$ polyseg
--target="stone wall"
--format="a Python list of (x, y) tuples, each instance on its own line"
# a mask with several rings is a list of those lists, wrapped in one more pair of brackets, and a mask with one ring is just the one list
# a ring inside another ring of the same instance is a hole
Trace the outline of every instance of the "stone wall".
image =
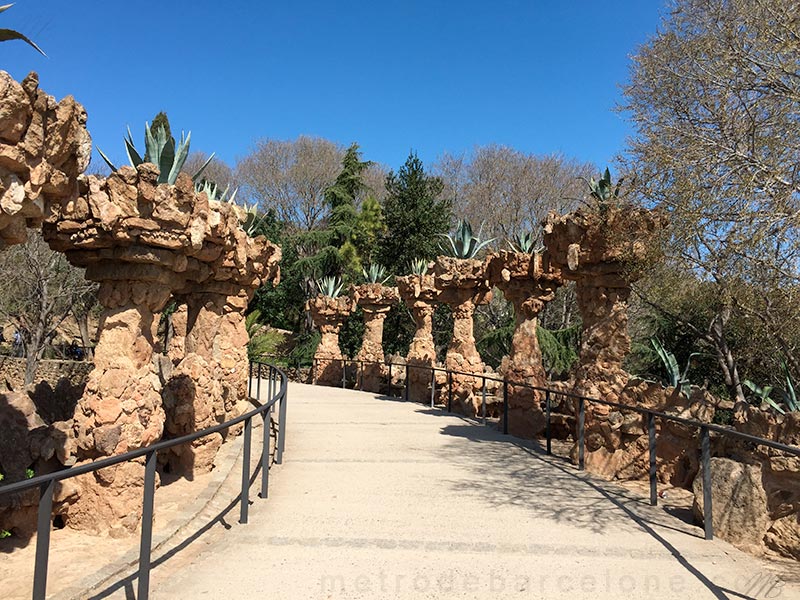
[[(81, 386), (85, 385), (88, 375), (94, 366), (92, 362), (84, 361), (52, 360), (41, 360), (37, 368), (34, 384), (44, 381), (55, 387), (59, 380), (66, 377), (72, 386)], [(24, 387), (24, 379), (26, 363), (24, 358), (19, 358), (7, 356), (0, 356), (0, 383), (7, 382), (13, 389), (18, 390)]]

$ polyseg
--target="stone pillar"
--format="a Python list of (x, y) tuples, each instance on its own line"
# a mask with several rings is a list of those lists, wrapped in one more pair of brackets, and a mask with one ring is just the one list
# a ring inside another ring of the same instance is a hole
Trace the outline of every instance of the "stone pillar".
[(361, 390), (380, 393), (389, 369), (384, 365), (383, 338), (384, 322), (389, 311), (399, 300), (397, 288), (386, 287), (378, 283), (360, 285), (352, 289), (353, 299), (364, 311), (365, 328), (362, 345), (356, 358), (366, 364), (360, 365), (361, 379)]
[[(480, 374), (486, 370), (475, 344), (473, 316), (476, 305), (485, 304), (491, 301), (492, 293), (486, 277), (486, 266), (484, 262), (476, 259), (458, 259), (450, 257), (438, 257), (434, 265), (435, 283), (440, 292), (439, 301), (446, 303), (452, 308), (454, 325), (453, 337), (447, 351), (445, 364), (449, 370)], [(464, 375), (453, 375), (454, 384), (453, 405), (469, 416), (475, 415), (480, 409), (481, 399), (478, 394), (483, 386), (480, 378)]]
[[(549, 215), (544, 226), (544, 242), (553, 265), (560, 270), (564, 278), (575, 281), (577, 300), (582, 319), (582, 331), (579, 361), (572, 374), (570, 385), (572, 391), (581, 395), (619, 402), (623, 400), (631, 376), (623, 369), (623, 360), (631, 349), (628, 331), (628, 300), (632, 283), (641, 276), (648, 263), (661, 258), (657, 237), (666, 220), (652, 211), (630, 205), (619, 205), (595, 211), (576, 211), (564, 216)], [(586, 464), (594, 472), (602, 472), (618, 446), (618, 435), (613, 434), (618, 425), (611, 422), (612, 409), (604, 405), (587, 403), (585, 424)], [(574, 446), (572, 454), (575, 460), (578, 448)]]
[[(407, 364), (414, 366), (431, 367), (437, 365), (437, 360), (432, 330), (432, 320), (436, 305), (436, 299), (439, 293), (435, 286), (434, 275), (410, 275), (396, 278), (400, 296), (411, 312), (415, 327), (415, 332), (406, 358)], [(430, 397), (430, 389), (431, 377), (429, 370), (420, 368), (409, 368), (409, 398), (416, 401), (427, 401)]]
[[(161, 399), (161, 382), (154, 352), (153, 327), (154, 313), (162, 309), (170, 297), (170, 289), (161, 283), (150, 281), (101, 281), (98, 299), (104, 308), (101, 318), (101, 331), (95, 351), (95, 368), (89, 375), (84, 394), (77, 408), (73, 422), (75, 437), (72, 453), (79, 463), (118, 454), (156, 443), (161, 437), (164, 425), (164, 412)], [(141, 461), (125, 463), (75, 478), (68, 487), (74, 490), (62, 511), (70, 527), (97, 531), (122, 528), (133, 532), (138, 524), (144, 471)]]
[(310, 310), (313, 322), (319, 329), (322, 336), (314, 356), (315, 362), (312, 377), (318, 384), (336, 386), (341, 384), (343, 373), (343, 362), (344, 358), (339, 345), (339, 332), (346, 318), (352, 312), (353, 304), (350, 298), (341, 296), (336, 298), (332, 298), (325, 296), (318, 296), (309, 300), (306, 308)]
[[(501, 289), (506, 299), (514, 305), (516, 323), (509, 355), (503, 359), (499, 370), (505, 379), (542, 387), (546, 385), (546, 375), (536, 333), (538, 316), (546, 303), (553, 299), (556, 289), (561, 283), (560, 274), (549, 267), (549, 262), (540, 255), (502, 251), (490, 257), (488, 264), (489, 278), (492, 284)], [(519, 437), (532, 438), (544, 430), (545, 418), (541, 408), (541, 393), (522, 387), (509, 385), (509, 398), (508, 429), (511, 434)]]

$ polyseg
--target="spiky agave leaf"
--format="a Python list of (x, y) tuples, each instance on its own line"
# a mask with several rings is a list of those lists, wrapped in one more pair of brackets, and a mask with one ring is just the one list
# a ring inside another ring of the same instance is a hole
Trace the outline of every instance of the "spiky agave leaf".
[(110, 160), (102, 150), (98, 147), (97, 150), (101, 157), (106, 163), (108, 165), (112, 172), (116, 172), (118, 170), (117, 168)]
[(411, 261), (410, 269), (412, 274), (417, 275), (421, 277), (427, 274), (428, 268), (428, 262), (423, 259), (415, 259)]
[[(18, 40), (23, 41), (32, 47), (41, 54), (46, 57), (47, 56), (42, 49), (25, 35), (15, 30), (3, 28), (0, 31), (0, 42)], [(4, 12), (13, 6), (15, 4), (12, 3), (0, 6), (0, 13)]]
[(340, 295), (343, 284), (341, 278), (337, 276), (326, 276), (316, 281), (318, 289), (321, 295), (334, 299)]
[(373, 263), (367, 268), (362, 268), (362, 275), (367, 283), (378, 283), (383, 284), (390, 278), (385, 276), (386, 274), (386, 268), (382, 265)]
[(787, 364), (785, 360), (782, 360), (781, 363), (786, 387), (783, 391), (783, 400), (784, 402), (791, 412), (796, 412), (800, 411), (800, 404), (798, 401), (793, 380)]
[[(479, 236), (474, 236), (471, 225), (467, 220), (460, 220), (456, 229), (453, 235), (445, 234), (441, 234), (449, 241), (450, 245), (449, 254), (460, 259), (469, 259), (473, 258), (484, 248), (489, 244), (494, 241), (494, 238), (481, 242)], [(442, 249), (448, 252), (447, 248)]]
[(509, 244), (513, 251), (529, 254), (532, 254), (534, 250), (535, 236), (532, 232), (527, 231), (525, 232), (515, 234)]

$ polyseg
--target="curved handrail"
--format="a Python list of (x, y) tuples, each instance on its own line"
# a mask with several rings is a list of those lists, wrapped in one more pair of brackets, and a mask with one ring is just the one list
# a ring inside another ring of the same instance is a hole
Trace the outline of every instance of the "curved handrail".
[[(52, 506), (56, 482), (92, 472), (146, 456), (139, 566), (138, 599), (145, 600), (148, 596), (156, 462), (157, 452), (188, 443), (244, 423), (244, 430), (242, 488), (240, 502), (240, 523), (247, 523), (252, 418), (258, 416), (264, 418), (264, 450), (262, 454), (262, 477), (261, 496), (266, 499), (268, 486), (270, 429), (266, 423), (267, 417), (276, 404), (280, 403), (276, 447), (276, 463), (281, 464), (285, 443), (287, 386), (288, 379), (284, 371), (274, 365), (256, 359), (250, 362), (248, 389), (249, 401), (260, 402), (261, 371), (264, 366), (269, 368), (269, 399), (258, 407), (228, 421), (194, 432), (123, 453), (29, 479), (0, 486), (0, 495), (20, 492), (37, 487), (41, 490), (38, 510), (36, 552), (33, 594), (34, 600), (45, 599)], [(255, 366), (259, 377), (256, 398), (252, 394), (252, 381)], [(276, 391), (274, 378), (277, 373), (279, 384)]]

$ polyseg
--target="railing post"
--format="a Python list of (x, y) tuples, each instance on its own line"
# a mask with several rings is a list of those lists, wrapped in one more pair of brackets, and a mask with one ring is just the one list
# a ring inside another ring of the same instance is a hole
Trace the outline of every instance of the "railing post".
[(656, 439), (655, 416), (653, 413), (647, 412), (648, 422), (649, 454), (649, 474), (650, 496), (650, 503), (653, 507), (657, 505), (657, 491), (656, 468)]
[(410, 383), (409, 372), (410, 366), (409, 368), (408, 362), (405, 366), (405, 388), (404, 393), (405, 397), (405, 401), (409, 401), (409, 393)]
[(546, 414), (545, 412), (546, 420), (545, 426), (546, 442), (546, 451), (547, 455), (552, 455), (551, 448), (552, 435), (551, 430), (551, 393), (549, 389), (545, 390)]
[(357, 362), (357, 370), (358, 390), (363, 391), (364, 367), (363, 361), (359, 360)]
[(153, 519), (157, 452), (151, 451), (146, 456), (142, 516), (139, 562), (138, 587), (137, 599), (146, 600), (149, 594), (149, 586)]
[(270, 466), (269, 462), (270, 456), (270, 420), (271, 408), (262, 413), (263, 422), (262, 427), (262, 465), (261, 463), (262, 473), (261, 490), (260, 495), (262, 499), (266, 499), (268, 495), (269, 472)]
[(312, 385), (316, 385), (317, 379), (317, 360), (316, 358), (312, 358)]
[(508, 428), (509, 406), (508, 382), (504, 377), (503, 384), (503, 434), (508, 434), (509, 426)]
[(341, 359), (342, 365), (342, 389), (346, 389), (346, 363), (344, 358)]
[(482, 376), (482, 401), (481, 408), (482, 424), (485, 425), (486, 423), (486, 395), (487, 391), (486, 380), (485, 376)]
[(447, 408), (448, 412), (452, 412), (453, 388), (453, 381), (452, 372), (448, 370), (447, 372), (448, 376), (448, 401)]
[(703, 480), (703, 500), (705, 540), (713, 540), (713, 520), (711, 468), (710, 461), (710, 442), (709, 429), (704, 426), (701, 429), (701, 444), (702, 458)]
[(393, 363), (389, 361), (388, 368), (389, 366), (388, 377), (388, 382), (389, 386), (388, 389), (391, 393), (393, 390)]
[(282, 459), (285, 447), (286, 432), (287, 426), (287, 408), (288, 386), (283, 389), (283, 393), (281, 396), (279, 405), (278, 432), (276, 442), (276, 464), (282, 464)]
[(579, 412), (577, 426), (578, 442), (579, 470), (584, 470), (585, 443), (584, 442), (585, 429), (584, 425), (585, 421), (585, 402), (583, 398), (579, 398)]
[(52, 507), (55, 484), (54, 479), (40, 485), (40, 495), (37, 518), (37, 530), (33, 592), (33, 600), (45, 600), (48, 570)]
[(262, 365), (259, 361), (257, 371), (256, 397), (256, 399), (260, 404), (261, 400), (261, 396), (260, 392), (261, 384), (261, 377)]
[(249, 497), (249, 479), (250, 457), (250, 451), (252, 432), (252, 427), (251, 418), (247, 418), (245, 422), (244, 430), (242, 476), (241, 481), (240, 523), (245, 525), (248, 521)]
[(436, 376), (435, 378), (436, 373), (435, 368), (431, 368), (431, 387), (430, 408), (433, 409), (434, 407), (434, 401), (436, 389)]
[(252, 360), (249, 364), (249, 368), (248, 389), (248, 398), (252, 398), (252, 389), (253, 367), (253, 363)]

